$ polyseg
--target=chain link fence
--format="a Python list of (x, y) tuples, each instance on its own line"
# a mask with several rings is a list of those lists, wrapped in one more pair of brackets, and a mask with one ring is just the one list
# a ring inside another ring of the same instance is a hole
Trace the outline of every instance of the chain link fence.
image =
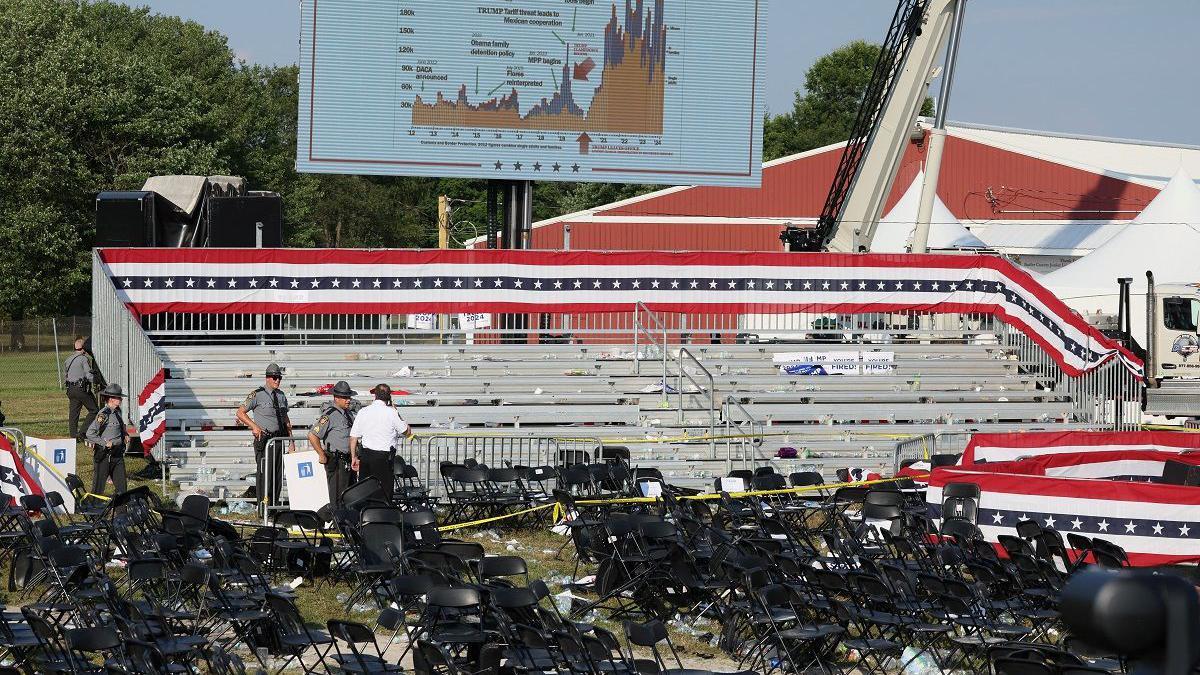
[(67, 402), (63, 390), (61, 369), (64, 361), (73, 351), (73, 341), (76, 336), (91, 333), (91, 318), (84, 316), (55, 316), (16, 320), (0, 317), (0, 409), (5, 417), (7, 425), (20, 427), (28, 433), (45, 437), (62, 437), (67, 433)]
[(0, 317), (0, 354), (53, 352), (57, 349), (61, 352), (71, 352), (72, 342), (75, 336), (89, 333), (91, 329), (91, 318), (86, 316), (56, 316), (16, 320)]

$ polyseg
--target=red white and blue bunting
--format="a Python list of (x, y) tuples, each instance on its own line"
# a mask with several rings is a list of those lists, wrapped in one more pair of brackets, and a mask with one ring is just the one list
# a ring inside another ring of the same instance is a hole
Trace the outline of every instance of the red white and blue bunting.
[(1022, 458), (1071, 453), (1100, 452), (1152, 451), (1177, 454), (1200, 451), (1200, 434), (1185, 432), (1160, 431), (1114, 432), (1102, 431), (1042, 431), (1034, 432), (983, 434), (973, 434), (960, 461), (963, 466), (983, 462), (1007, 462)]
[(1124, 548), (1132, 564), (1139, 566), (1200, 562), (1200, 491), (1196, 487), (1163, 483), (1167, 464), (1175, 463), (1191, 468), (1200, 464), (1200, 458), (1184, 454), (1147, 450), (1076, 452), (1040, 456), (1016, 462), (999, 462), (933, 469), (926, 496), (933, 517), (940, 518), (943, 489), (947, 483), (975, 483), (981, 489), (976, 522), (987, 541), (997, 542), (1000, 535), (1015, 535), (1018, 522), (1033, 521), (1063, 533), (1102, 538)]
[(164, 370), (160, 369), (143, 388), (138, 398), (138, 422), (137, 426), (144, 453), (148, 456), (154, 445), (161, 439), (166, 429), (166, 421), (165, 384), (166, 374)]
[(628, 311), (639, 301), (656, 311), (766, 314), (808, 311), (853, 314), (885, 312), (978, 313), (997, 316), (1035, 340), (1068, 374), (1079, 375), (1117, 358), (1140, 377), (1142, 362), (1085, 322), (1025, 272), (1002, 259), (988, 256), (924, 255), (662, 252), (268, 249), (104, 249), (99, 254), (119, 295), (136, 314), (171, 312), (323, 314), (514, 312), (574, 313)]

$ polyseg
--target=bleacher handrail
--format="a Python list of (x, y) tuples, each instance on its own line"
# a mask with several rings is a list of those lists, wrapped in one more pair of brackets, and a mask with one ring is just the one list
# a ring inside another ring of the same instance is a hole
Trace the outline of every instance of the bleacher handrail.
[[(722, 420), (725, 427), (727, 463), (727, 470), (732, 470), (731, 441), (737, 440), (741, 449), (740, 456), (741, 468), (750, 468), (750, 464), (760, 460), (769, 460), (755, 452), (751, 458), (751, 449), (757, 450), (761, 445), (766, 428), (764, 424), (748, 411), (737, 397), (730, 395), (725, 397), (722, 407)], [(741, 421), (735, 421), (732, 414), (735, 409), (744, 417)], [(735, 434), (734, 429), (741, 430), (744, 426), (749, 428), (749, 433)], [(742, 437), (734, 439), (734, 435)]]
[[(645, 336), (648, 341), (647, 346), (653, 345), (659, 350), (663, 366), (664, 392), (664, 398), (666, 394), (665, 380), (667, 376), (667, 347), (668, 343), (667, 332), (664, 324), (653, 311), (648, 308), (643, 302), (637, 301), (634, 307), (633, 319), (634, 329), (633, 333), (634, 347), (635, 373), (640, 375), (641, 354), (640, 349), (640, 337)], [(662, 334), (661, 344), (655, 341), (655, 337), (641, 320), (643, 314), (652, 319), (656, 327)]]
[[(685, 378), (701, 392), (707, 392), (709, 405), (708, 409), (709, 415), (708, 434), (710, 449), (710, 458), (715, 458), (716, 402), (715, 379), (710, 371), (685, 347), (681, 347), (677, 352), (676, 359), (679, 372), (678, 385), (679, 407), (679, 419), (681, 423), (685, 421), (684, 388), (684, 382)], [(701, 372), (708, 380), (708, 386), (707, 390), (686, 371), (684, 360), (685, 355)], [(664, 376), (664, 390), (666, 389)]]

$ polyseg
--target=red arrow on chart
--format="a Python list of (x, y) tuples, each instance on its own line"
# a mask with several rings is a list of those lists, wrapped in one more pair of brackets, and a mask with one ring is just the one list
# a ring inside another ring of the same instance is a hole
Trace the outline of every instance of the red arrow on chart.
[(595, 63), (593, 59), (589, 57), (582, 62), (578, 63), (574, 66), (574, 79), (587, 81), (589, 73), (594, 69)]
[(589, 154), (590, 144), (592, 140), (588, 134), (584, 132), (576, 139), (579, 143), (580, 154)]

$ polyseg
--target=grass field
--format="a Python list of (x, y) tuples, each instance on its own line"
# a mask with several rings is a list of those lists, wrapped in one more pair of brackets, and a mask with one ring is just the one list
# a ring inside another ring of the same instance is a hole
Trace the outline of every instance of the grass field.
[[(0, 406), (7, 417), (6, 426), (19, 428), (28, 435), (44, 438), (68, 438), (68, 403), (64, 391), (59, 387), (54, 353), (0, 353)], [(451, 536), (481, 543), (489, 554), (516, 554), (526, 559), (531, 578), (560, 579), (571, 575), (574, 570), (573, 552), (569, 546), (559, 555), (565, 539), (542, 528), (507, 528), (490, 525), (488, 529), (469, 528), (455, 531)], [(378, 611), (350, 612), (338, 597), (349, 590), (345, 585), (316, 587), (307, 582), (296, 590), (297, 606), (306, 620), (322, 627), (331, 618), (351, 619), (373, 624)], [(672, 630), (672, 640), (681, 654), (690, 660), (699, 659), (705, 667), (730, 666), (718, 650), (684, 632)], [(88, 449), (79, 445), (77, 473), (86, 485), (90, 485), (93, 473)], [(143, 459), (127, 458), (127, 471), (130, 475), (130, 488), (144, 484), (160, 494), (159, 481), (135, 481), (131, 475), (144, 467)], [(4, 592), (0, 592), (0, 600), (10, 605), (19, 605), (32, 600), (33, 596), (19, 592)], [(621, 626), (602, 618), (595, 622), (620, 635)], [(7, 581), (8, 571), (6, 563), (0, 573)], [(558, 593), (562, 588), (552, 582), (551, 590)], [(581, 576), (595, 571), (587, 568), (580, 570)], [(168, 484), (168, 499), (175, 498)]]
[[(0, 353), (0, 408), (6, 417), (5, 426), (20, 428), (26, 435), (41, 438), (69, 438), (68, 401), (64, 390), (59, 386), (54, 352), (15, 353)], [(89, 451), (81, 444), (78, 448), (77, 475), (90, 487), (93, 474)], [(127, 458), (127, 472), (130, 476), (130, 487), (146, 484), (159, 493), (161, 488), (157, 482), (136, 481), (131, 475), (146, 466), (144, 461), (136, 458)], [(81, 424), (87, 413), (81, 410)], [(131, 411), (126, 409), (126, 418), (131, 417)]]
[(54, 352), (29, 353), (7, 352), (0, 354), (0, 407), (7, 418), (6, 425), (19, 427), (29, 435), (46, 438), (60, 438), (68, 436), (66, 393), (59, 386)]

